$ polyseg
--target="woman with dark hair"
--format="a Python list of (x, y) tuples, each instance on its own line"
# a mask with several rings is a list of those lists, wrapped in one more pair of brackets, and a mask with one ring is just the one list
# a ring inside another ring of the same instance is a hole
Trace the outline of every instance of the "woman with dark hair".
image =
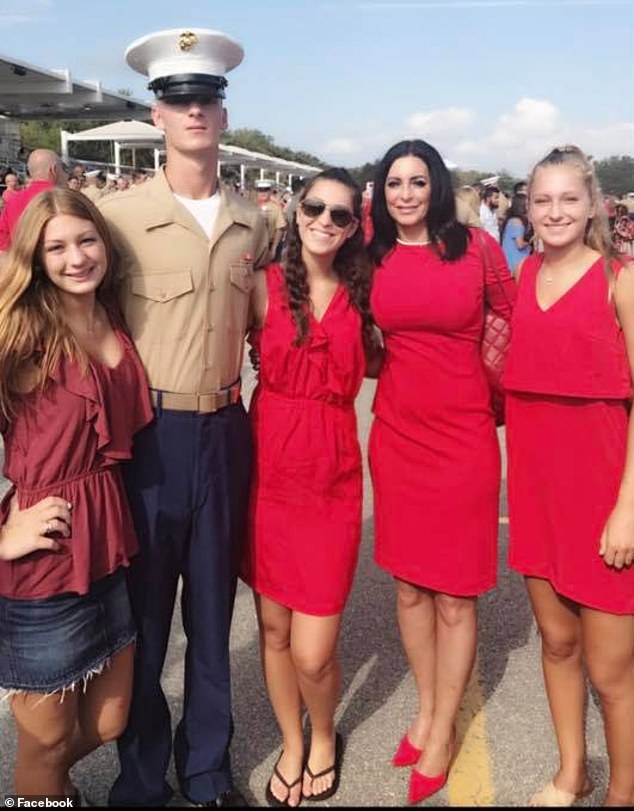
[(380, 162), (375, 179), (373, 210), (374, 237), (369, 248), (376, 267), (371, 298), (372, 313), (384, 337), (385, 359), (379, 375), (369, 449), (374, 491), (376, 562), (396, 578), (398, 620), (403, 643), (418, 690), (419, 706), (392, 759), (395, 766), (412, 766), (408, 801), (416, 802), (435, 793), (445, 784), (455, 749), (455, 719), (471, 673), (476, 653), (476, 597), (495, 586), (500, 456), (490, 394), (481, 359), (485, 304), (508, 320), (515, 287), (498, 243), (486, 233), (458, 223), (449, 172), (436, 149), (420, 139), (394, 145)]
[(530, 227), (527, 212), (527, 194), (515, 194), (513, 198), (502, 227), (501, 236), (501, 243), (510, 271), (514, 275), (518, 264), (533, 251), (529, 236)]
[(125, 728), (131, 696), (135, 632), (126, 586), (125, 571), (138, 546), (120, 475), (119, 461), (130, 458), (133, 434), (153, 418), (144, 370), (118, 316), (115, 291), (115, 257), (103, 217), (83, 195), (58, 189), (41, 192), (28, 206), (19, 223), (0, 283), (0, 424), (5, 444), (5, 475), (14, 484), (0, 507), (0, 686), (8, 690), (17, 731), (15, 790), (19, 795), (76, 796), (68, 771), (76, 762), (106, 742), (116, 739)]
[[(336, 650), (342, 615), (355, 572), (361, 531), (362, 469), (354, 405), (366, 368), (366, 351), (372, 351), (374, 330), (369, 310), (369, 274), (361, 227), (361, 192), (345, 169), (329, 169), (312, 178), (302, 192), (291, 224), (282, 264), (272, 264), (255, 276), (252, 341), (259, 355), (259, 380), (250, 408), (256, 451), (248, 543), (240, 575), (254, 590), (266, 687), (283, 737), (283, 748), (265, 792), (270, 805), (298, 806), (302, 798), (319, 801), (332, 796), (338, 788), (343, 743), (333, 724), (339, 695), (340, 673)], [(307, 709), (311, 727), (310, 747), (305, 757), (302, 724), (302, 700)]]

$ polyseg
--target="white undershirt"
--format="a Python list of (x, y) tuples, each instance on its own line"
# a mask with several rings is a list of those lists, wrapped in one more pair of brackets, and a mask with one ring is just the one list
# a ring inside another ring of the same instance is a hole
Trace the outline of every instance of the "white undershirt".
[(190, 213), (199, 224), (204, 233), (210, 238), (213, 232), (218, 213), (220, 201), (220, 194), (218, 191), (210, 197), (201, 199), (193, 199), (174, 194), (177, 200), (184, 205)]

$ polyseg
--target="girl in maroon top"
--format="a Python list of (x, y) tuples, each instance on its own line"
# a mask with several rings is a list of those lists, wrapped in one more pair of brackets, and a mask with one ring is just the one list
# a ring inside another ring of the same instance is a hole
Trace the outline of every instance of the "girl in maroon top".
[(24, 213), (0, 283), (0, 410), (5, 449), (5, 475), (14, 484), (0, 507), (0, 686), (8, 690), (18, 735), (14, 790), (21, 795), (75, 795), (68, 771), (75, 763), (106, 741), (116, 738), (125, 727), (132, 685), (134, 628), (125, 583), (125, 568), (136, 551), (136, 540), (118, 468), (119, 460), (129, 458), (133, 434), (151, 420), (152, 412), (143, 368), (115, 313), (113, 253), (104, 221), (87, 197), (67, 191), (49, 190), (35, 198)]
[(532, 806), (567, 806), (593, 789), (588, 778), (584, 733), (584, 708), (587, 691), (583, 663), (602, 705), (609, 762), (609, 781), (604, 805), (634, 805), (634, 513), (634, 421), (631, 417), (632, 374), (634, 370), (634, 264), (626, 265), (613, 253), (607, 221), (591, 163), (576, 146), (557, 148), (536, 165), (529, 183), (529, 216), (544, 252), (525, 259), (518, 269), (519, 289), (505, 374), (510, 522), (509, 565), (524, 576), (541, 637), (544, 678), (559, 749), (560, 765), (552, 780), (529, 800)]

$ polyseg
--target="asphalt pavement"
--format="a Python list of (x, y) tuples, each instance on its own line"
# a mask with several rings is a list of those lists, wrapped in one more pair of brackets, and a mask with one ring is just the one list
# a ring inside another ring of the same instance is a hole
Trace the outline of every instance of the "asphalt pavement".
[[(446, 787), (422, 806), (525, 806), (530, 795), (552, 778), (557, 766), (556, 749), (542, 680), (538, 638), (521, 577), (506, 570), (507, 523), (504, 485), (500, 510), (499, 571), (497, 588), (480, 599), (478, 661), (460, 712), (458, 727), (459, 752)], [(362, 549), (353, 589), (345, 612), (339, 651), (343, 672), (342, 698), (337, 713), (338, 727), (346, 742), (340, 789), (335, 797), (313, 806), (347, 807), (362, 806), (395, 807), (407, 804), (408, 769), (393, 769), (389, 761), (416, 708), (416, 692), (399, 640), (395, 611), (394, 587), (390, 577), (372, 562), (373, 531), (371, 487), (366, 468)], [(235, 784), (251, 806), (265, 805), (264, 790), (279, 751), (280, 740), (261, 677), (256, 621), (250, 591), (241, 583), (237, 594), (231, 642), (235, 731), (231, 752)], [(108, 789), (118, 773), (116, 748), (110, 743), (74, 767), (73, 782), (97, 805), (105, 805)], [(601, 805), (609, 771), (596, 699), (589, 692), (587, 728), (590, 771), (596, 790), (578, 805)], [(175, 724), (181, 712), (185, 641), (177, 603), (163, 681)], [(12, 791), (11, 771), (16, 741), (7, 701), (0, 703), (0, 800)], [(374, 383), (366, 380), (357, 402), (360, 435), (365, 453)], [(247, 401), (252, 387), (252, 376), (245, 367)], [(175, 788), (177, 784), (172, 763), (167, 777)], [(504, 459), (504, 430), (498, 432)], [(172, 805), (186, 804), (177, 794)]]

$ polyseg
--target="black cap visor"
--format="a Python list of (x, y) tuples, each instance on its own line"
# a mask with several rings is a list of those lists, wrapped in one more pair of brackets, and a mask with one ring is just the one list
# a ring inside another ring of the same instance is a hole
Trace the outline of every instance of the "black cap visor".
[(224, 76), (214, 76), (206, 74), (181, 74), (158, 78), (149, 83), (148, 88), (153, 91), (157, 99), (166, 99), (181, 97), (190, 97), (225, 98), (224, 88), (228, 85)]

